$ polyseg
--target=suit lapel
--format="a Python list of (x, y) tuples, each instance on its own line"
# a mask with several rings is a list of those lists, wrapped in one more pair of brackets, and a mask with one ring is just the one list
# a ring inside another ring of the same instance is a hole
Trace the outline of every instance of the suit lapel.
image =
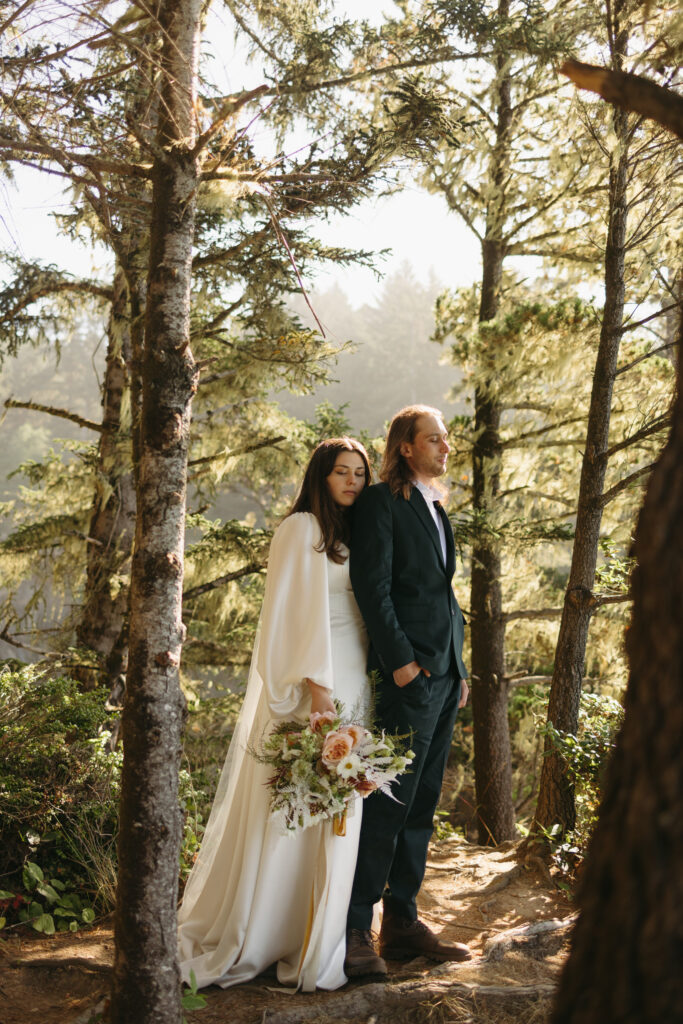
[(446, 541), (446, 570), (449, 577), (452, 577), (455, 571), (455, 544), (452, 530), (449, 519), (443, 506), (439, 504), (437, 507), (437, 512), (440, 516), (444, 525), (444, 529)]
[[(439, 563), (445, 572), (448, 566), (444, 564), (439, 534), (435, 523), (427, 506), (426, 501), (418, 489), (413, 487), (409, 501), (409, 505), (416, 515), (427, 532), (437, 552)], [(450, 551), (448, 541), (449, 528), (446, 532), (447, 544), (447, 562), (448, 564)]]

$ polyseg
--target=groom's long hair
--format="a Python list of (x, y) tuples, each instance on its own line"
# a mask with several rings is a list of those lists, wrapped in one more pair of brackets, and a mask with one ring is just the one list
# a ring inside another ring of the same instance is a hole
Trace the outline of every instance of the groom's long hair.
[(371, 472), (368, 455), (363, 445), (355, 439), (345, 436), (322, 441), (315, 449), (306, 469), (300, 491), (288, 515), (300, 512), (312, 512), (319, 522), (322, 536), (318, 550), (324, 551), (331, 560), (341, 565), (346, 559), (346, 555), (339, 549), (340, 542), (348, 546), (350, 537), (349, 510), (340, 507), (333, 500), (326, 480), (332, 471), (340, 452), (351, 451), (360, 454), (363, 460), (365, 469), (365, 487), (371, 483)]
[(442, 418), (442, 413), (437, 409), (427, 405), (415, 404), (403, 408), (396, 413), (392, 419), (388, 430), (385, 450), (379, 473), (380, 480), (388, 484), (393, 496), (397, 498), (400, 493), (406, 500), (410, 499), (412, 488), (412, 472), (401, 452), (401, 445), (406, 442), (413, 444), (417, 431), (417, 422), (420, 417), (432, 415)]

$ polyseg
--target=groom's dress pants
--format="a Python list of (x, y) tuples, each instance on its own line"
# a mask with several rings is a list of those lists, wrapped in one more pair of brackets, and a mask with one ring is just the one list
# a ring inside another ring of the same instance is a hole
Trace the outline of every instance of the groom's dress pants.
[(400, 917), (413, 920), (417, 917), (416, 898), (425, 873), (428, 844), (433, 830), (433, 819), (439, 798), (459, 703), (460, 681), (453, 667), (446, 676), (426, 676), (421, 671), (416, 679), (403, 688), (397, 687), (391, 676), (381, 678), (376, 691), (376, 726), (407, 737), (415, 756), (410, 769), (390, 786), (396, 801), (379, 792), (372, 793), (364, 802), (358, 858), (348, 917), (348, 928), (370, 930), (374, 903), (383, 897), (385, 906)]

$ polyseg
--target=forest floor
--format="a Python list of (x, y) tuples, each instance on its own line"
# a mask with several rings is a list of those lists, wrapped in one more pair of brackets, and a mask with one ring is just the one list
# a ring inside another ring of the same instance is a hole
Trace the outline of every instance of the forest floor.
[[(404, 1022), (448, 1024), (547, 1024), (556, 978), (566, 953), (573, 908), (540, 861), (520, 861), (518, 843), (508, 843), (495, 848), (478, 847), (456, 837), (433, 843), (420, 900), (420, 916), (439, 933), (470, 946), (474, 958), (465, 964), (433, 964), (421, 958), (407, 963), (390, 963), (387, 982), (356, 981), (337, 991), (298, 995), (278, 986), (275, 976), (264, 975), (250, 983), (225, 990), (215, 987), (204, 990), (206, 1007), (187, 1014), (188, 1024), (342, 1024), (400, 1024)], [(0, 1024), (87, 1024), (105, 1005), (113, 954), (113, 936), (110, 921), (76, 934), (64, 933), (49, 938), (25, 931), (23, 935), (7, 933), (0, 941)]]

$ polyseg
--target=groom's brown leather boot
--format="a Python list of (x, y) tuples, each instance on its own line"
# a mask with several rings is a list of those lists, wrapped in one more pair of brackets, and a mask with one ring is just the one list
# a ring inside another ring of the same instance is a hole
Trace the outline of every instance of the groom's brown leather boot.
[(384, 976), (388, 973), (385, 961), (376, 952), (373, 944), (372, 933), (368, 930), (350, 929), (347, 935), (346, 957), (344, 963), (344, 971), (347, 977), (356, 977), (366, 975)]
[(391, 960), (407, 960), (421, 956), (437, 962), (453, 961), (458, 962), (471, 959), (471, 952), (465, 944), (442, 941), (421, 921), (400, 918), (391, 913), (385, 906), (379, 940), (381, 956)]

